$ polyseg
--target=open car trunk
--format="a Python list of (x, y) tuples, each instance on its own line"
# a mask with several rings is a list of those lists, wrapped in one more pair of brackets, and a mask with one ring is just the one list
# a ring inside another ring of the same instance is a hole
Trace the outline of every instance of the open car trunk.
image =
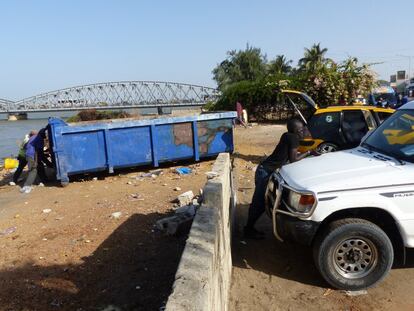
[(281, 92), (285, 95), (288, 102), (291, 105), (298, 115), (303, 121), (307, 125), (308, 121), (316, 111), (318, 107), (311, 97), (304, 93), (299, 91), (291, 90), (282, 90)]

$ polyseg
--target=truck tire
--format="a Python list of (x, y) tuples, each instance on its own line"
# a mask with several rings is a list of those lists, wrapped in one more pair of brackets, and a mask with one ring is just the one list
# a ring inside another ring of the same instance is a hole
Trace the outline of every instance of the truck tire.
[(324, 279), (334, 288), (346, 290), (359, 290), (371, 287), (382, 280), (388, 273), (392, 266), (394, 258), (393, 245), (386, 233), (374, 223), (362, 219), (354, 218), (350, 218), (332, 222), (325, 231), (318, 235), (314, 244), (314, 258), (316, 266)]

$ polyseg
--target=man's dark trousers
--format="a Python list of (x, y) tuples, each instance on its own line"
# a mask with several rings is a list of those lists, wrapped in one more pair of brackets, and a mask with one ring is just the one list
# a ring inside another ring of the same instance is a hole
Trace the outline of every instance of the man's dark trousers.
[(13, 176), (13, 182), (17, 184), (18, 180), (21, 175), (24, 168), (27, 164), (27, 162), (26, 158), (22, 156), (18, 156), (18, 158), (17, 158), (19, 162), (18, 167), (15, 172)]
[(248, 216), (248, 220), (245, 228), (253, 228), (256, 222), (265, 211), (265, 194), (268, 181), (273, 171), (267, 171), (261, 164), (256, 168), (255, 179), (255, 190), (253, 196), (252, 201), (249, 208)]

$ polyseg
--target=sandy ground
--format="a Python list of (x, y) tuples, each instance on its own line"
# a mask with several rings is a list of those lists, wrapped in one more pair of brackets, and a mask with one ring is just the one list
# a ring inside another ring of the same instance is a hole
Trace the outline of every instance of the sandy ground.
[(265, 153), (270, 154), (284, 130), (283, 126), (274, 125), (268, 126), (263, 125), (247, 129), (238, 128), (236, 132), (236, 152), (234, 156), (237, 169), (238, 181), (238, 206), (237, 225), (239, 231), (233, 242), (233, 275), (231, 293), (230, 310), (238, 311), (247, 310), (414, 310), (414, 257), (411, 251), (407, 267), (398, 269), (394, 268), (386, 279), (375, 288), (368, 290), (367, 294), (354, 297), (347, 296), (344, 292), (331, 290), (318, 273), (313, 263), (310, 249), (300, 246), (280, 243), (272, 236), (270, 220), (265, 214), (258, 223), (258, 228), (266, 232), (266, 239), (261, 241), (242, 240), (240, 231), (245, 222), (248, 207), (253, 193), (254, 181), (254, 171), (252, 170)]
[[(187, 237), (169, 237), (154, 229), (155, 221), (172, 213), (173, 199), (182, 192), (190, 190), (197, 194), (206, 181), (205, 172), (211, 170), (212, 160), (195, 165), (188, 165), (194, 169), (191, 175), (181, 177), (173, 172), (174, 167), (163, 168), (163, 174), (156, 178), (148, 177), (136, 180), (136, 176), (146, 171), (124, 171), (119, 174), (98, 176), (98, 180), (93, 180), (93, 176), (84, 176), (63, 189), (57, 186), (37, 187), (29, 194), (20, 194), (18, 188), (4, 185), (9, 179), (0, 177), (0, 228), (0, 232), (14, 227), (16, 232), (6, 235), (0, 235), (0, 310), (158, 310), (165, 302), (170, 293), (175, 273)], [(113, 212), (122, 212), (120, 219), (110, 218)], [(43, 213), (44, 209), (50, 209), (50, 213)], [(174, 191), (177, 186), (183, 190)]]
[[(186, 237), (167, 237), (153, 228), (155, 221), (171, 213), (173, 199), (179, 194), (174, 188), (178, 186), (184, 191), (193, 190), (196, 194), (206, 181), (205, 172), (211, 169), (213, 160), (194, 166), (194, 174), (180, 178), (168, 167), (163, 169), (163, 174), (156, 178), (135, 179), (144, 171), (125, 171), (112, 175), (100, 175), (97, 181), (88, 176), (78, 179), (65, 188), (55, 186), (35, 188), (29, 195), (19, 194), (18, 188), (4, 185), (9, 179), (0, 177), (0, 232), (15, 226), (16, 232), (6, 235), (0, 235), (0, 310), (159, 310), (169, 295), (178, 263)], [(300, 246), (279, 243), (272, 237), (270, 220), (264, 215), (257, 226), (267, 234), (265, 241), (244, 241), (240, 234), (254, 187), (254, 167), (262, 158), (265, 153), (270, 154), (284, 130), (282, 125), (261, 125), (246, 129), (236, 128), (236, 151), (233, 157), (237, 170), (239, 205), (237, 211), (236, 225), (239, 229), (233, 242), (233, 275), (229, 310), (414, 310), (414, 265), (414, 256), (410, 259), (406, 268), (393, 269), (385, 281), (364, 295), (351, 297), (340, 291), (330, 290), (313, 265), (310, 249)], [(121, 219), (111, 219), (111, 213), (121, 211)], [(51, 213), (44, 213), (43, 209), (51, 209)]]

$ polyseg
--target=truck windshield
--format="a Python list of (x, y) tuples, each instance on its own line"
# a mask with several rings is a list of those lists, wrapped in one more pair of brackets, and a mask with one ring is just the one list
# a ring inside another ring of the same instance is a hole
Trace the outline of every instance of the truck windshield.
[(380, 125), (362, 144), (363, 147), (388, 155), (397, 159), (410, 162), (414, 162), (414, 110), (398, 110)]

